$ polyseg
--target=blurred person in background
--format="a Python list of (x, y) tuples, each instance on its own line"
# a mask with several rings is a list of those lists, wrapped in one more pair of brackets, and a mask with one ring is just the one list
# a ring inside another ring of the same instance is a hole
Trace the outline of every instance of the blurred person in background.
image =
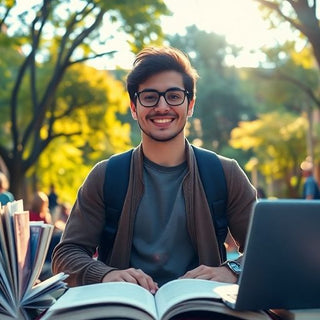
[(49, 202), (48, 197), (45, 193), (41, 191), (37, 191), (34, 195), (30, 205), (29, 214), (30, 221), (42, 221), (46, 223), (51, 224), (52, 222), (51, 215), (49, 209)]
[(12, 193), (8, 191), (9, 189), (9, 183), (8, 179), (4, 173), (0, 172), (0, 202), (3, 206), (10, 202), (14, 200), (14, 197)]
[(308, 200), (319, 199), (320, 199), (320, 192), (318, 184), (313, 174), (313, 163), (311, 158), (307, 156), (306, 160), (301, 163), (302, 176), (305, 178), (303, 188), (303, 198)]
[(54, 224), (56, 229), (62, 231), (65, 229), (65, 226), (68, 219), (70, 213), (71, 207), (69, 204), (65, 203), (60, 203), (62, 204), (58, 205), (57, 212), (57, 216), (56, 220)]
[(59, 208), (58, 196), (56, 192), (54, 184), (50, 184), (50, 190), (48, 196), (49, 206), (49, 210), (52, 217), (52, 221), (56, 221), (59, 214), (59, 212), (57, 212)]

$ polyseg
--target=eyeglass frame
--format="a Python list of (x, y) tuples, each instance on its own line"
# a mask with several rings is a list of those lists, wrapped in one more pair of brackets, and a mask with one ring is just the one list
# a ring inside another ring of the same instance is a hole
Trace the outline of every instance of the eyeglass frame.
[[(186, 89), (177, 88), (173, 87), (161, 92), (157, 90), (153, 89), (147, 89), (137, 92), (134, 93), (135, 100), (136, 99), (138, 99), (141, 105), (146, 108), (154, 108), (159, 102), (162, 95), (164, 98), (164, 99), (168, 105), (174, 107), (182, 105), (185, 101), (186, 96), (189, 102), (190, 96), (190, 92)], [(141, 102), (140, 98), (140, 94), (146, 92), (153, 92), (158, 94), (158, 98), (154, 105), (150, 106), (146, 106), (142, 103)], [(171, 91), (177, 91), (182, 92), (184, 93), (184, 97), (182, 102), (178, 104), (172, 104), (168, 102), (166, 98), (166, 94)]]

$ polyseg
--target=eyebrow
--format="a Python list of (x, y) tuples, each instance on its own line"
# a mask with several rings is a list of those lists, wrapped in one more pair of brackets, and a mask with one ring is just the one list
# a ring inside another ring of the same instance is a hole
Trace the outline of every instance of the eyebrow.
[(186, 90), (186, 89), (178, 87), (170, 87), (163, 91), (160, 91), (156, 89), (152, 88), (147, 88), (143, 89), (140, 91), (138, 92), (145, 92), (152, 91), (161, 92), (165, 92), (169, 90), (184, 90), (182, 91)]

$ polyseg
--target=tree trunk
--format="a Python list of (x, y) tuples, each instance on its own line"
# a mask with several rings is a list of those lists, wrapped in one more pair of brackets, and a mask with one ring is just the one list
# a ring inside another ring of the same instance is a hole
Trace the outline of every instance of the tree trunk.
[(22, 160), (20, 160), (12, 159), (12, 165), (8, 166), (10, 174), (10, 190), (13, 194), (16, 200), (23, 199), (24, 201), (27, 199), (26, 192), (26, 188), (25, 173), (23, 169), (23, 164)]

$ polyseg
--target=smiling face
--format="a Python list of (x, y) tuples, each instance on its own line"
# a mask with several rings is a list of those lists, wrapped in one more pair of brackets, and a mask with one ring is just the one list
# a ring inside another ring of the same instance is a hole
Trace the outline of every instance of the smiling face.
[[(137, 99), (135, 104), (132, 100), (130, 105), (133, 118), (138, 121), (139, 126), (142, 132), (142, 140), (146, 139), (150, 139), (161, 142), (169, 141), (181, 135), (185, 135), (183, 131), (188, 117), (192, 116), (194, 103), (194, 100), (188, 101), (187, 97), (181, 105), (177, 106), (169, 106), (162, 95), (157, 105), (153, 107), (145, 107), (140, 104), (139, 99)], [(150, 77), (139, 86), (139, 92), (145, 90), (156, 90), (160, 92), (163, 92), (171, 88), (179, 88), (184, 90), (183, 79), (181, 74), (175, 71), (164, 71)]]

